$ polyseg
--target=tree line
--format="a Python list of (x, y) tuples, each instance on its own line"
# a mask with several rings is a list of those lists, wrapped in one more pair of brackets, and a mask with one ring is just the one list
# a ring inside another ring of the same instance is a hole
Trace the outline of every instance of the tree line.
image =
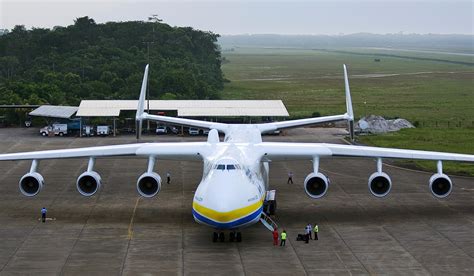
[(73, 25), (49, 29), (39, 28), (26, 29), (21, 24), (0, 36), (0, 104), (31, 104), (78, 105), (82, 99), (138, 99), (145, 64), (150, 63), (149, 90), (151, 99), (217, 99), (223, 87), (224, 78), (221, 69), (221, 53), (217, 44), (218, 34), (196, 30), (190, 27), (173, 27), (160, 22), (145, 22), (141, 21), (97, 23), (91, 18), (87, 17), (76, 18)]

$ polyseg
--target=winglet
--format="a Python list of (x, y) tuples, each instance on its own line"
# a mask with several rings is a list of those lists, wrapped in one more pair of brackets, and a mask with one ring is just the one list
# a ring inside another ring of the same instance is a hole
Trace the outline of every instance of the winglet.
[(136, 118), (136, 134), (137, 140), (139, 140), (141, 136), (142, 128), (142, 121), (144, 117), (144, 109), (146, 97), (147, 84), (148, 78), (149, 65), (147, 64), (145, 68), (144, 75), (142, 83), (140, 95), (137, 107)]
[(345, 90), (346, 98), (346, 106), (347, 110), (346, 115), (348, 117), (347, 122), (348, 120), (349, 132), (351, 141), (355, 140), (354, 139), (354, 114), (353, 110), (351, 97), (349, 83), (346, 64), (343, 65), (344, 73)]

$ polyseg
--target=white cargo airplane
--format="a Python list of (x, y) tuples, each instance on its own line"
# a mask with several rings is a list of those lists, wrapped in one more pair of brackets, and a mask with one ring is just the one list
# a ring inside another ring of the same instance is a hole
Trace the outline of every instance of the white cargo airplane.
[[(136, 116), (138, 139), (141, 132), (142, 120), (149, 120), (210, 129), (206, 142), (158, 143), (144, 143), (18, 153), (0, 154), (0, 160), (32, 160), (31, 170), (19, 180), (20, 192), (27, 196), (36, 196), (44, 186), (44, 179), (37, 171), (38, 160), (64, 158), (89, 158), (87, 170), (78, 177), (76, 182), (77, 190), (84, 196), (93, 196), (101, 186), (101, 177), (94, 169), (95, 160), (102, 157), (121, 156), (138, 156), (148, 158), (148, 168), (137, 180), (137, 190), (141, 196), (149, 198), (158, 194), (161, 188), (161, 177), (154, 171), (155, 159), (174, 160), (203, 160), (203, 175), (193, 198), (192, 213), (196, 221), (219, 230), (235, 230), (258, 222), (262, 214), (263, 204), (269, 183), (269, 161), (276, 160), (306, 159), (313, 162), (313, 168), (304, 181), (305, 192), (310, 197), (316, 199), (325, 195), (330, 183), (328, 177), (319, 171), (320, 159), (339, 156), (375, 158), (377, 162), (376, 171), (368, 178), (368, 188), (375, 197), (384, 197), (390, 192), (392, 184), (390, 177), (382, 171), (382, 158), (424, 159), (437, 161), (437, 172), (429, 179), (429, 188), (435, 197), (443, 198), (449, 195), (453, 186), (450, 178), (442, 172), (442, 160), (474, 162), (474, 155), (372, 147), (319, 143), (262, 142), (262, 134), (282, 129), (342, 120), (347, 120), (352, 135), (354, 118), (346, 67), (344, 64), (344, 74), (347, 112), (341, 115), (258, 124), (228, 124), (162, 116), (144, 113), (145, 95), (148, 73), (148, 64), (145, 70)], [(225, 134), (224, 141), (220, 141), (218, 131)], [(214, 240), (217, 235), (214, 231)]]

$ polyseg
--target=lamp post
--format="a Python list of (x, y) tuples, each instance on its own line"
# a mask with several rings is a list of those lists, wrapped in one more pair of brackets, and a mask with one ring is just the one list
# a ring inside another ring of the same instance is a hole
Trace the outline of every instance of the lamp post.
[[(150, 45), (155, 43), (155, 33), (154, 35), (155, 30), (155, 26), (153, 24), (153, 30), (152, 37), (153, 37), (152, 41), (144, 41), (144, 42), (147, 46), (147, 64), (150, 64)], [(147, 78), (147, 88), (146, 92), (147, 104), (147, 113), (150, 114), (150, 104), (149, 85), (149, 78)], [(150, 21), (156, 23), (161, 22), (162, 20), (158, 18), (158, 14), (152, 14), (149, 18), (148, 16), (148, 21)], [(150, 130), (150, 122), (151, 121), (147, 120), (147, 131), (149, 134)]]

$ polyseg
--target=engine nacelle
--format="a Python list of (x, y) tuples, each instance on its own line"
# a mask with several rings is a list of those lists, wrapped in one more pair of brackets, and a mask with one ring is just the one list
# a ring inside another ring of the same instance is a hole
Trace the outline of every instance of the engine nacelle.
[(99, 189), (101, 186), (101, 179), (100, 175), (96, 172), (94, 171), (86, 171), (79, 176), (76, 182), (76, 187), (80, 194), (84, 196), (91, 196), (95, 194)]
[(146, 172), (140, 176), (137, 182), (137, 190), (140, 195), (144, 197), (150, 198), (153, 197), (158, 194), (161, 188), (161, 177), (157, 173), (151, 172)]
[(30, 197), (35, 196), (40, 192), (44, 185), (44, 180), (43, 176), (36, 172), (31, 172), (33, 173), (29, 173), (25, 174), (20, 180), (19, 183), (19, 187), (22, 194)]
[(329, 180), (326, 176), (321, 173), (314, 173), (314, 172), (310, 174), (305, 178), (304, 185), (305, 191), (308, 196), (314, 199), (317, 199), (323, 197), (326, 193), (327, 192), (330, 181)]
[(429, 186), (430, 190), (435, 197), (440, 198), (444, 198), (448, 196), (451, 193), (452, 189), (452, 182), (450, 178), (447, 175), (438, 173), (432, 176), (429, 181)]
[(380, 198), (385, 196), (388, 195), (391, 190), (392, 185), (390, 177), (385, 173), (383, 172), (375, 172), (369, 177), (368, 184), (369, 189), (371, 193), (375, 196)]

